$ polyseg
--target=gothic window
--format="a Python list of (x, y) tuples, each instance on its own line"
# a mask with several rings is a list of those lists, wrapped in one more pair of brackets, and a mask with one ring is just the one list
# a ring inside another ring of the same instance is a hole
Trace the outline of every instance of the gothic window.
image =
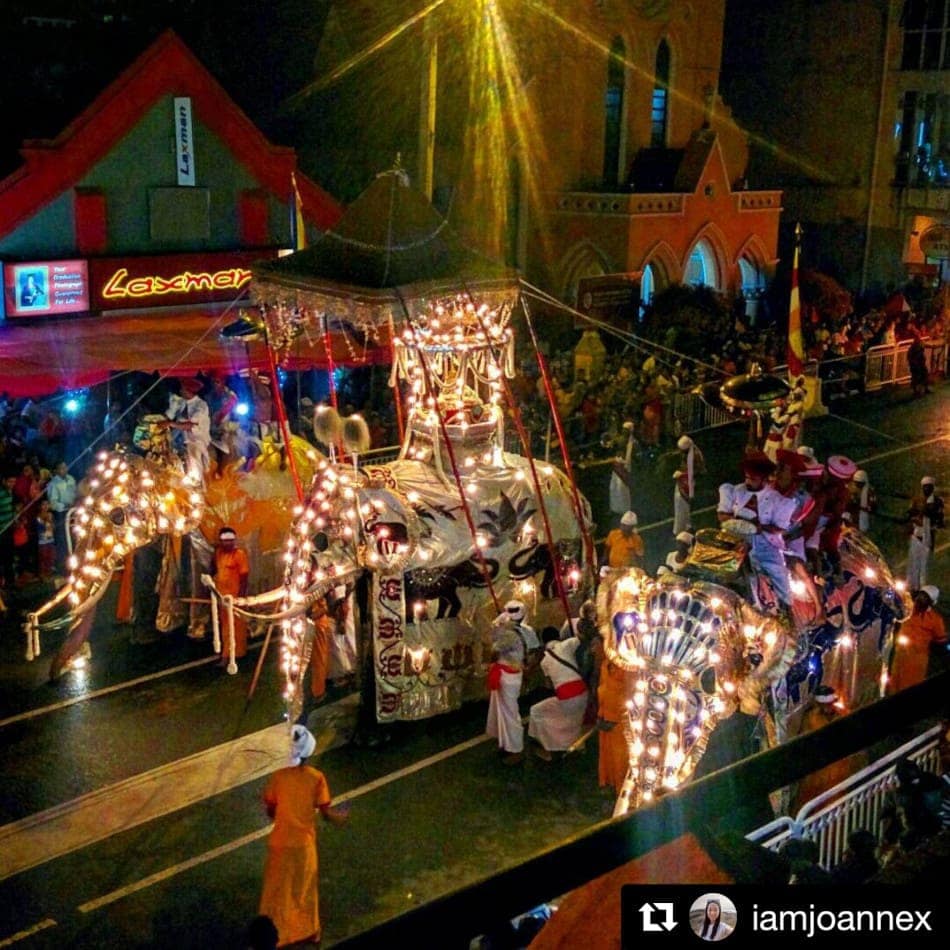
[(669, 106), (670, 52), (668, 43), (664, 39), (659, 45), (656, 56), (654, 80), (651, 105), (651, 147), (662, 147), (666, 146)]
[(623, 41), (619, 37), (614, 39), (608, 60), (606, 92), (605, 97), (605, 136), (603, 177), (605, 185), (617, 185), (620, 170), (623, 112), (623, 102), (626, 75), (625, 62), (626, 53)]
[(717, 291), (721, 290), (719, 271), (714, 252), (706, 239), (701, 239), (695, 246), (688, 261), (684, 276), (684, 283), (696, 286), (707, 286)]

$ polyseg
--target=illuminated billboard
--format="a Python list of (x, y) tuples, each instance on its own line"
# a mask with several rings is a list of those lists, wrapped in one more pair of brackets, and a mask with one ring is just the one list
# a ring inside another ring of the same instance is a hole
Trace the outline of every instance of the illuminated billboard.
[(68, 260), (27, 263), (10, 263), (3, 266), (3, 294), (7, 319), (19, 317), (41, 317), (89, 311), (89, 288), (87, 262), (83, 260)]

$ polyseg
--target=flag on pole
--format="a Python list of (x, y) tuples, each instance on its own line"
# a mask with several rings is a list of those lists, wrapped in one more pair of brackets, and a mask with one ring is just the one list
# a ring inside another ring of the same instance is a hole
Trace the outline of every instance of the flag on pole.
[(301, 250), (307, 247), (307, 243), (302, 202), (297, 185), (295, 172), (291, 172), (291, 176), (293, 203), (292, 228), (293, 232), (294, 246), (295, 250)]
[(801, 308), (799, 286), (799, 249), (801, 230), (800, 223), (795, 230), (796, 235), (791, 284), (788, 330), (787, 361), (789, 379), (795, 379), (802, 375), (804, 368), (804, 353), (801, 318)]

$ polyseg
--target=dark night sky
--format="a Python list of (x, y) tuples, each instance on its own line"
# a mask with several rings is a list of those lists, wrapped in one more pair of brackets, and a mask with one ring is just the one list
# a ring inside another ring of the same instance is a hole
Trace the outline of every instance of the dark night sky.
[(56, 136), (166, 28), (174, 28), (202, 62), (270, 139), (282, 144), (293, 144), (295, 128), (278, 106), (312, 78), (315, 53), (326, 15), (327, 0), (233, 0), (227, 3), (196, 0), (7, 0), (0, 5), (0, 31), (5, 39), (4, 65), (0, 75), (0, 99), (5, 105), (0, 144), (0, 174), (7, 174), (20, 163), (16, 152), (24, 139)]

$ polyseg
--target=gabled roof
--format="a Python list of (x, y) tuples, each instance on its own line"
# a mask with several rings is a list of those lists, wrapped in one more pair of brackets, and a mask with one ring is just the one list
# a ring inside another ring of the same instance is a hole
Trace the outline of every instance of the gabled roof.
[(717, 143), (716, 133), (709, 129), (699, 129), (692, 134), (685, 149), (663, 148), (647, 148), (639, 150), (634, 159), (629, 181), (633, 191), (637, 193), (664, 193), (693, 194), (697, 189)]
[(271, 294), (280, 294), (282, 288), (319, 291), (334, 296), (356, 295), (366, 299), (397, 300), (405, 288), (425, 286), (428, 290), (493, 285), (501, 287), (517, 287), (518, 273), (469, 249), (422, 193), (412, 188), (405, 173), (396, 169), (380, 174), (346, 210), (339, 222), (321, 235), (312, 246), (285, 257), (259, 262), (252, 267), (259, 295), (266, 301)]
[(261, 185), (281, 201), (291, 202), (291, 173), (295, 171), (305, 217), (322, 230), (333, 225), (343, 210), (329, 194), (296, 170), (295, 150), (270, 143), (175, 33), (166, 31), (54, 139), (25, 141), (21, 152), (25, 163), (0, 183), (0, 237), (5, 236), (83, 178), (135, 125), (159, 98), (171, 94), (191, 97), (193, 113), (202, 124), (216, 134)]

